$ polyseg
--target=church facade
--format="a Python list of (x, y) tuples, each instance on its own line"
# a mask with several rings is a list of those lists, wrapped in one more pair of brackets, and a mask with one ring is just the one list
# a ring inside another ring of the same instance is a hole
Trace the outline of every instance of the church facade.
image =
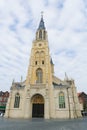
[(36, 117), (42, 117), (46, 119), (54, 118), (76, 118), (81, 117), (80, 105), (79, 105), (76, 88), (75, 85), (74, 80), (69, 79), (68, 80), (67, 75), (64, 80), (59, 79), (59, 78), (54, 75), (54, 65), (49, 53), (49, 47), (48, 43), (47, 32), (44, 23), (43, 16), (41, 16), (41, 18), (38, 29), (37, 28), (35, 40), (33, 41), (32, 46), (30, 60), (27, 75), (26, 80), (22, 82), (13, 82), (10, 90), (10, 94), (6, 108), (5, 117), (10, 118), (23, 118), (28, 119)]

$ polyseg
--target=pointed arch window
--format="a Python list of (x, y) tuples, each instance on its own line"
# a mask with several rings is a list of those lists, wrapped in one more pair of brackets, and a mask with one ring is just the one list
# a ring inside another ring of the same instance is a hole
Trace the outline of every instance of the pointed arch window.
[(42, 39), (42, 30), (40, 30), (39, 33), (39, 38)]
[(42, 62), (41, 64), (44, 65), (45, 61), (45, 55), (44, 51), (41, 51), (40, 54), (40, 58)]
[(46, 37), (46, 32), (44, 30), (44, 37), (43, 35), (45, 41)]
[(35, 54), (35, 58), (39, 58), (39, 53), (38, 50)]
[(65, 97), (63, 92), (60, 92), (59, 95), (59, 108), (65, 108)]
[(20, 96), (18, 92), (15, 96), (14, 107), (15, 108), (19, 108), (20, 102)]
[(38, 68), (36, 71), (36, 76), (37, 78), (36, 83), (42, 83), (43, 78), (43, 74), (42, 69)]
[(38, 50), (35, 54), (35, 64), (36, 66), (39, 62), (39, 54)]
[(42, 52), (41, 50), (40, 55), (43, 59), (45, 55), (43, 50)]

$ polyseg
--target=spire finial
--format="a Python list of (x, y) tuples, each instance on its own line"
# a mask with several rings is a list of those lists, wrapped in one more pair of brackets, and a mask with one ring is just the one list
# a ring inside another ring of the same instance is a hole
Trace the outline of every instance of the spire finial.
[(41, 18), (43, 18), (43, 13), (45, 12), (41, 11)]

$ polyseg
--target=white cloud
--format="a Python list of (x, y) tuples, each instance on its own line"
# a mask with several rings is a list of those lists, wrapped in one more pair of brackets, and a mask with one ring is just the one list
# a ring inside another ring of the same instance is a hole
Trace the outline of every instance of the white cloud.
[(78, 88), (78, 91), (83, 91), (87, 92), (86, 84), (87, 68), (87, 14), (87, 4), (86, 0), (53, 0), (37, 0), (39, 1), (31, 0), (0, 0), (0, 89), (4, 91), (9, 90), (11, 85), (12, 80), (15, 78), (16, 81), (20, 81), (21, 75), (23, 75), (24, 79), (26, 78), (29, 61), (30, 53), (32, 45), (32, 42), (35, 37), (36, 30), (39, 24), (40, 18), (40, 12), (44, 10), (44, 19), (46, 28), (48, 33), (48, 37), (50, 49), (50, 52), (52, 56), (55, 66), (55, 74), (61, 78), (63, 79), (64, 78), (64, 74), (66, 71), (69, 76), (70, 77), (75, 79), (77, 88)]

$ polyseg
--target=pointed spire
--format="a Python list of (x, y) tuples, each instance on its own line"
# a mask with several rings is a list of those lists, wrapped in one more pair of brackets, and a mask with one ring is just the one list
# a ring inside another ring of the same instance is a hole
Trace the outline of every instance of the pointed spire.
[(12, 84), (14, 84), (15, 80), (14, 78), (12, 81)]
[(65, 71), (65, 80), (68, 81), (68, 77)]
[(43, 12), (41, 12), (41, 18), (38, 29), (37, 28), (36, 35), (36, 40), (47, 40), (47, 32), (45, 28), (43, 17)]
[(43, 12), (41, 12), (41, 19), (39, 25), (38, 30), (45, 29), (45, 27), (43, 17)]
[(53, 62), (53, 61), (51, 57), (50, 62), (53, 66), (54, 65)]

